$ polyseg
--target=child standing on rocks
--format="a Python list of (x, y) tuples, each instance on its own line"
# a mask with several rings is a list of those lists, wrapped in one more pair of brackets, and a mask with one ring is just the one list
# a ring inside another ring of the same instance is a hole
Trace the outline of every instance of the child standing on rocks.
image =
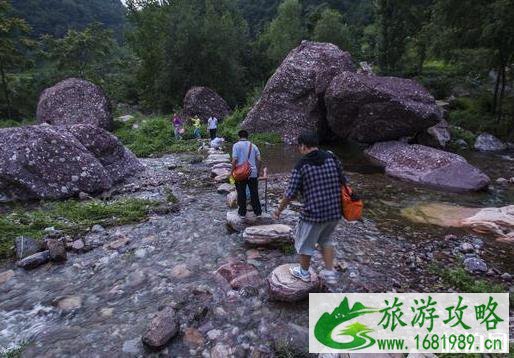
[(336, 274), (334, 270), (334, 253), (333, 244), (330, 238), (336, 227), (342, 215), (341, 186), (346, 180), (343, 174), (340, 162), (333, 155), (318, 148), (319, 143), (316, 133), (307, 133), (299, 136), (298, 140), (299, 152), (304, 155), (299, 161), (294, 169), (287, 189), (277, 209), (273, 215), (274, 219), (279, 219), (282, 212), (294, 198), (301, 194), (304, 204), (295, 236), (295, 247), (299, 256), (299, 266), (291, 268), (291, 274), (295, 277), (309, 283), (311, 279), (309, 271), (311, 258), (315, 251), (316, 244), (320, 245), (326, 269), (321, 272), (322, 278), (330, 285), (337, 283)]

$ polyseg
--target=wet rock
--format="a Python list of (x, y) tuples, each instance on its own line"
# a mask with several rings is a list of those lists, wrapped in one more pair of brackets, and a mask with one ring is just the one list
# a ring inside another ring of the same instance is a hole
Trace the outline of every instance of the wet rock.
[(177, 335), (179, 327), (177, 316), (175, 310), (171, 307), (167, 307), (159, 312), (156, 316), (150, 323), (145, 333), (142, 338), (142, 342), (153, 349), (159, 349), (166, 345), (171, 339)]
[(240, 262), (234, 262), (232, 263), (228, 263), (218, 268), (214, 273), (218, 275), (228, 282), (229, 285), (234, 289), (238, 289), (242, 288), (246, 286), (259, 286), (262, 282), (259, 274), (255, 266), (246, 263)]
[(89, 125), (53, 126), (43, 124), (39, 125), (0, 129), (0, 194), (11, 200), (60, 199), (72, 197), (81, 192), (88, 193), (98, 193), (109, 189), (116, 183), (141, 170), (142, 166), (134, 155), (124, 147), (118, 139), (103, 129)]
[(441, 113), (433, 98), (425, 88), (413, 80), (390, 77), (369, 76), (352, 72), (342, 72), (332, 80), (325, 94), (325, 100), (327, 111), (327, 120), (330, 128), (338, 137), (365, 143), (372, 143), (380, 141), (398, 140), (403, 137), (410, 137), (435, 125), (442, 119)]
[(231, 172), (229, 171), (225, 171), (225, 172), (215, 177), (214, 180), (216, 183), (220, 183), (227, 182), (229, 179), (231, 175)]
[(247, 260), (253, 260), (261, 258), (261, 254), (259, 250), (253, 249), (249, 249), (251, 250), (246, 251), (245, 255), (246, 255)]
[(183, 339), (184, 341), (188, 346), (198, 348), (203, 347), (205, 340), (201, 332), (195, 328), (189, 327), (185, 329)]
[(215, 178), (215, 177), (223, 175), (230, 175), (231, 173), (232, 172), (228, 169), (222, 168), (214, 169), (214, 167), (211, 171), (211, 177)]
[(15, 272), (13, 270), (9, 270), (0, 273), (0, 286), (1, 286), (6, 283), (15, 276)]
[(105, 231), (106, 231), (104, 227), (98, 224), (96, 224), (91, 228), (91, 232), (94, 233), (105, 233)]
[(28, 237), (21, 236), (15, 239), (15, 245), (16, 257), (20, 260), (27, 257), (37, 253), (42, 250), (42, 246), (40, 242)]
[(63, 241), (62, 240), (54, 239), (50, 239), (46, 241), (46, 244), (49, 252), (50, 260), (56, 262), (63, 262), (67, 260), (67, 254), (65, 245)]
[(502, 185), (504, 186), (509, 184), (509, 180), (508, 180), (504, 178), (498, 178), (496, 181), (497, 184)]
[(125, 341), (123, 344), (122, 349), (123, 353), (125, 353), (131, 355), (140, 355), (141, 353), (141, 349), (140, 344), (141, 346), (140, 340), (137, 338), (134, 339)]
[(69, 78), (42, 92), (37, 108), (37, 118), (40, 123), (46, 123), (57, 125), (88, 124), (108, 130), (113, 129), (113, 119), (110, 102), (105, 93), (100, 87), (90, 82), (81, 79), (73, 78)]
[(514, 205), (496, 208), (487, 208), (481, 209), (473, 215), (462, 220), (462, 226), (471, 228), (474, 232), (492, 234), (499, 238), (503, 238), (507, 241), (512, 241), (514, 238)]
[(49, 262), (50, 261), (50, 257), (49, 252), (47, 249), (46, 251), (40, 252), (37, 253), (29, 256), (17, 262), (17, 266), (25, 269), (28, 270), (34, 269), (40, 266)]
[(235, 186), (231, 184), (225, 183), (218, 186), (217, 191), (220, 194), (228, 194), (234, 191), (235, 190)]
[(468, 257), (463, 261), (466, 270), (469, 272), (473, 273), (482, 272), (487, 272), (488, 270), (487, 264), (480, 258), (476, 257)]
[(342, 71), (356, 71), (350, 53), (341, 50), (333, 44), (304, 41), (299, 46), (291, 51), (267, 83), (260, 99), (247, 116), (242, 125), (246, 129), (252, 132), (278, 132), (286, 143), (294, 143), (299, 134), (307, 130), (316, 131), (320, 128), (326, 129), (324, 110), (323, 95), (333, 78)]
[[(512, 279), (512, 275), (506, 272), (502, 274), (501, 277), (503, 280), (508, 281), (510, 282)], [(1, 283), (1, 278), (0, 279), (0, 285)], [(0, 276), (1, 277), (1, 274)]]
[(176, 266), (171, 270), (170, 275), (171, 276), (174, 278), (180, 279), (184, 279), (190, 276), (191, 276), (192, 272), (189, 270), (188, 269), (186, 264), (180, 264)]
[(474, 248), (472, 244), (465, 242), (461, 244), (459, 248), (461, 252), (466, 253), (472, 253), (474, 252)]
[(416, 142), (419, 144), (426, 145), (431, 147), (445, 149), (451, 140), (451, 134), (449, 126), (447, 121), (443, 119), (439, 123), (434, 126), (429, 128), (424, 132), (421, 133), (416, 136)]
[(461, 139), (457, 139), (455, 142), (455, 143), (459, 148), (463, 149), (467, 149), (469, 147), (467, 142), (465, 140)]
[(507, 149), (507, 145), (494, 136), (488, 133), (484, 133), (479, 135), (476, 139), (474, 146), (476, 150), (485, 152), (490, 151), (503, 151)]
[(241, 218), (238, 214), (237, 210), (227, 212), (227, 225), (233, 230), (238, 232), (242, 232), (246, 227), (260, 225), (268, 225), (274, 223), (270, 215), (264, 212), (260, 217), (256, 217), (253, 213), (248, 213), (245, 218)]
[(204, 163), (208, 165), (225, 164), (230, 164), (230, 156), (227, 154), (211, 154), (205, 159)]
[(270, 225), (254, 226), (246, 228), (243, 233), (243, 238), (246, 243), (254, 245), (270, 245), (275, 244), (290, 243), (292, 239), (292, 229), (290, 226), (281, 224)]
[(235, 191), (233, 191), (229, 193), (226, 198), (227, 205), (228, 207), (233, 209), (238, 207), (237, 200), (237, 192)]
[(315, 272), (311, 270), (311, 282), (307, 283), (292, 276), (290, 272), (290, 268), (296, 266), (293, 264), (284, 264), (274, 269), (270, 274), (267, 279), (269, 294), (271, 299), (279, 301), (291, 302), (300, 301), (306, 299), (309, 293), (318, 291), (321, 287), (321, 283), (319, 278)]
[(117, 250), (129, 244), (130, 240), (129, 238), (125, 236), (121, 236), (115, 240), (110, 242), (107, 244), (106, 243), (106, 248), (109, 249), (113, 250)]
[(273, 338), (274, 345), (276, 350), (284, 349), (294, 356), (301, 356), (304, 352), (308, 352), (309, 342), (309, 332), (307, 327), (303, 327), (292, 323), (285, 325), (281, 325), (275, 328), (276, 333)]
[[(230, 170), (232, 169), (232, 165), (229, 163), (220, 163), (213, 165), (212, 169), (225, 169)], [(216, 153), (219, 154), (224, 154), (226, 153), (220, 152)]]
[(209, 117), (214, 116), (219, 120), (221, 120), (228, 116), (230, 112), (229, 106), (221, 96), (211, 89), (206, 87), (192, 87), (185, 95), (183, 106), (183, 112), (186, 117), (191, 117), (198, 116), (203, 122), (207, 122)]
[(411, 145), (395, 141), (377, 143), (365, 151), (368, 157), (379, 164), (384, 166), (386, 174), (399, 179), (412, 182), (439, 189), (458, 192), (469, 191), (477, 191), (485, 188), (490, 184), (490, 179), (482, 172), (468, 163), (462, 156), (428, 147), (419, 145)]
[(211, 358), (226, 358), (235, 357), (234, 353), (236, 349), (220, 342), (215, 345), (212, 349), (210, 355)]
[(55, 304), (58, 308), (64, 311), (70, 311), (81, 308), (82, 306), (82, 298), (78, 296), (68, 296), (57, 300)]
[(78, 240), (73, 241), (70, 246), (70, 249), (75, 252), (81, 252), (85, 247), (84, 241), (82, 239), (78, 239)]

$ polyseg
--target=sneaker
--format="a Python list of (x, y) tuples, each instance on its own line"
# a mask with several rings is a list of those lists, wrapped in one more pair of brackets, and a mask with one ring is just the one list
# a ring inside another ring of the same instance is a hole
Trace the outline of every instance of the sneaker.
[(298, 266), (292, 267), (290, 268), (290, 272), (292, 276), (301, 280), (308, 283), (311, 282), (311, 276), (308, 270), (306, 274), (301, 271), (303, 271), (299, 265)]
[(322, 270), (320, 273), (321, 278), (324, 280), (327, 285), (334, 285), (338, 283), (336, 272), (332, 270), (333, 271), (326, 270)]

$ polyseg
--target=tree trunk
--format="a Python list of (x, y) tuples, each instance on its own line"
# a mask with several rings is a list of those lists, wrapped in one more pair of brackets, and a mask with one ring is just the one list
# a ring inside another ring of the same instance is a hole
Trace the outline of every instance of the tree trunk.
[(494, 115), (497, 111), (498, 91), (499, 93), (500, 78), (501, 68), (500, 65), (497, 69), (496, 76), (498, 77), (496, 77), (493, 101), (492, 109)]
[(12, 118), (11, 107), (8, 84), (5, 73), (4, 66), (3, 62), (0, 62), (0, 72), (3, 90), (4, 90), (5, 99), (7, 107), (7, 111), (8, 119), (11, 120)]
[(506, 65), (503, 65), (502, 68), (501, 75), (502, 73), (501, 80), (501, 88), (498, 100), (498, 104), (497, 119), (498, 123), (500, 123), (502, 119), (503, 115), (503, 102), (505, 89), (506, 83), (506, 73), (505, 69)]

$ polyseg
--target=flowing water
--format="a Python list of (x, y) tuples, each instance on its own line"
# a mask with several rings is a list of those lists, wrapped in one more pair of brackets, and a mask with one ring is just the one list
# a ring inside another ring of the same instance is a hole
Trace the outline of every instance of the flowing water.
[[(295, 261), (295, 255), (282, 248), (260, 250), (250, 258), (239, 234), (230, 233), (225, 226), (226, 208), (224, 198), (215, 192), (214, 188), (189, 183), (194, 176), (198, 176), (200, 184), (208, 182), (208, 168), (187, 164), (190, 158), (145, 159), (146, 166), (167, 170), (170, 161), (176, 161), (179, 166), (174, 191), (181, 203), (181, 212), (174, 214), (154, 215), (147, 222), (108, 229), (106, 234), (97, 234), (96, 240), (108, 242), (114, 237), (127, 236), (131, 242), (122, 249), (113, 251), (101, 246), (87, 253), (69, 255), (68, 261), (61, 265), (46, 265), (33, 271), (15, 270), (15, 277), (0, 287), (0, 350), (27, 344), (23, 355), (40, 357), (69, 356), (93, 357), (140, 356), (149, 354), (142, 345), (141, 337), (153, 315), (166, 305), (174, 305), (183, 313), (182, 332), (189, 326), (199, 332), (195, 339), (184, 337), (176, 339), (161, 353), (165, 356), (207, 356), (216, 342), (235, 349), (236, 355), (245, 356), (256, 349), (266, 350), (276, 338), (286, 332), (305, 332), (308, 322), (306, 303), (284, 304), (268, 302), (264, 284), (256, 292), (247, 294), (231, 291), (211, 274), (222, 264), (236, 260), (244, 260), (256, 266), (263, 279), (276, 265)], [(343, 160), (352, 182), (366, 201), (368, 218), (361, 224), (338, 228), (338, 233), (353, 248), (338, 247), (338, 258), (351, 263), (346, 278), (349, 283), (356, 274), (365, 277), (367, 286), (346, 286), (340, 289), (378, 291), (401, 286), (403, 280), (408, 281), (408, 270), (403, 272), (401, 251), (406, 253), (405, 242), (439, 239), (449, 230), (430, 226), (407, 223), (400, 215), (400, 209), (422, 202), (446, 202), (469, 206), (499, 206), (513, 202), (513, 189), (494, 186), (489, 192), (474, 194), (455, 194), (432, 191), (386, 177), (379, 168), (366, 161), (358, 149), (341, 147), (333, 149)], [(496, 155), (463, 154), (494, 179), (498, 177), (514, 178), (514, 161)], [(294, 147), (274, 146), (261, 149), (271, 174), (290, 171), (298, 157)], [(501, 269), (512, 272), (512, 248), (486, 239), (487, 250)], [(15, 268), (13, 263), (0, 264), (0, 272)], [(162, 194), (157, 187), (156, 192), (134, 194), (158, 197)]]

